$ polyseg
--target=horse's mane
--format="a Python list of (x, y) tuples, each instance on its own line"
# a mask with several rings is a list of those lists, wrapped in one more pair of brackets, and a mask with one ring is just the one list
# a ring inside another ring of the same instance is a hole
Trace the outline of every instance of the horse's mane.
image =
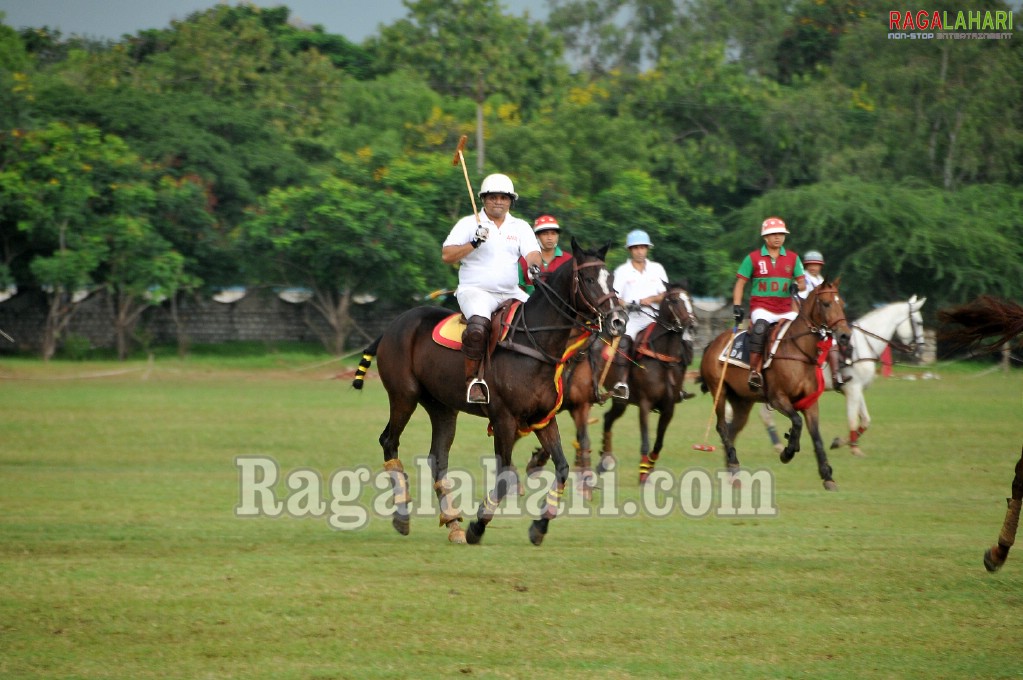
[[(1018, 304), (989, 295), (980, 295), (971, 302), (955, 307), (938, 311), (937, 318), (943, 324), (954, 326), (941, 329), (938, 334), (938, 339), (950, 345), (954, 351), (968, 349), (972, 351), (993, 352), (998, 350), (1023, 332), (1023, 307)], [(993, 341), (987, 342), (990, 337)]]

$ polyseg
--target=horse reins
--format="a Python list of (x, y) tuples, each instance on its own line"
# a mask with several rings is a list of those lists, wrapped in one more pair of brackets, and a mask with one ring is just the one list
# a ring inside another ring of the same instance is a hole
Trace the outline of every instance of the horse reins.
[(550, 326), (530, 328), (525, 323), (524, 314), (516, 315), (510, 330), (524, 332), (532, 347), (528, 347), (508, 340), (502, 343), (503, 346), (552, 364), (558, 364), (561, 358), (549, 354), (541, 349), (533, 334), (537, 331), (559, 330), (579, 328), (585, 332), (593, 333), (595, 325), (598, 334), (603, 328), (604, 315), (597, 306), (615, 297), (613, 292), (604, 295), (595, 301), (589, 300), (585, 293), (580, 295), (579, 274), (582, 269), (592, 267), (606, 267), (605, 262), (598, 260), (580, 264), (573, 259), (573, 272), (571, 297), (581, 299), (594, 318), (586, 318), (580, 323), (576, 318), (582, 311), (552, 289), (549, 283), (541, 278), (534, 281), (536, 288), (541, 291), (557, 312), (571, 323), (565, 326)]

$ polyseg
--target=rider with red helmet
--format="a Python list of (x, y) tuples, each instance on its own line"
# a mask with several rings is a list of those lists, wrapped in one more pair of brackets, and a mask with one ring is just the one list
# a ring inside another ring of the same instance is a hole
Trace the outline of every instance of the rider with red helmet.
[(744, 313), (742, 302), (746, 283), (750, 281), (750, 319), (751, 327), (749, 335), (750, 361), (749, 386), (751, 390), (760, 391), (764, 383), (760, 374), (764, 347), (770, 325), (782, 320), (795, 318), (797, 314), (792, 301), (792, 283), (802, 292), (806, 287), (805, 273), (802, 262), (796, 252), (784, 249), (785, 236), (790, 233), (783, 220), (776, 217), (769, 217), (761, 224), (761, 235), (765, 243), (762, 247), (747, 254), (738, 269), (736, 282), (733, 291), (733, 312), (736, 326), (741, 323)]

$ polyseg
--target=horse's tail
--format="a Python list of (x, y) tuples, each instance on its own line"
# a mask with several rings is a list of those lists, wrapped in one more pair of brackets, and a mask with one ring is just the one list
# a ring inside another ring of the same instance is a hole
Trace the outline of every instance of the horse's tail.
[(353, 388), (359, 390), (363, 388), (365, 377), (372, 362), (373, 357), (376, 355), (382, 336), (380, 336), (367, 347), (363, 351), (363, 355), (359, 363), (352, 385)]

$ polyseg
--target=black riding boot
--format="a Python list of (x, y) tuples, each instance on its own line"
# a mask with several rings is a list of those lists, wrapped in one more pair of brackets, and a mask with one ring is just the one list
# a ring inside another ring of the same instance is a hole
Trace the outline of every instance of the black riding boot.
[(837, 392), (842, 393), (844, 386), (844, 379), (841, 372), (841, 365), (839, 348), (834, 345), (830, 348), (828, 359), (833, 381), (833, 387)]
[(628, 383), (629, 367), (631, 362), (632, 338), (623, 335), (619, 344), (618, 350), (613, 359), (616, 381), (610, 392), (613, 398), (627, 401), (630, 396)]
[(769, 326), (767, 322), (763, 320), (759, 320), (752, 325), (749, 335), (750, 369), (748, 383), (749, 389), (755, 392), (760, 392), (763, 388), (763, 380), (761, 375), (763, 351)]
[(467, 327), (462, 336), (462, 350), (465, 357), (465, 377), (467, 386), (466, 399), (467, 403), (482, 404), (489, 404), (489, 389), (481, 374), (481, 368), (486, 351), (489, 329), (489, 320), (481, 316), (473, 316), (468, 321)]

